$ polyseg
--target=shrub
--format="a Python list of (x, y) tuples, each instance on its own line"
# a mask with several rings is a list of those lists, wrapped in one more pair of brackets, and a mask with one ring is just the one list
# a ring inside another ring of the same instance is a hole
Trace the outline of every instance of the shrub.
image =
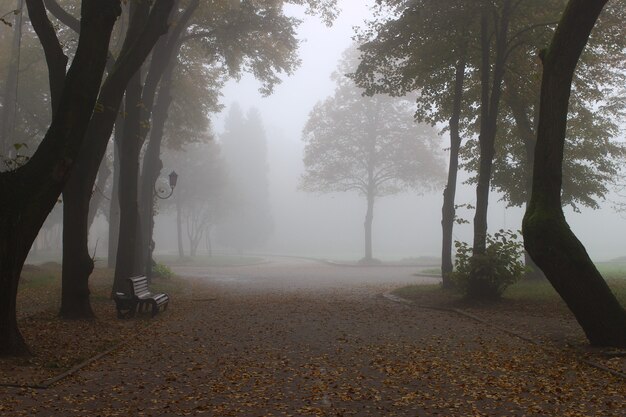
[(456, 286), (470, 299), (480, 299), (493, 300), (499, 298), (506, 288), (520, 279), (526, 270), (522, 260), (523, 250), (523, 244), (518, 238), (518, 234), (508, 230), (502, 230), (487, 237), (487, 245), (485, 254), (479, 255), (472, 255), (472, 248), (463, 242), (456, 241), (455, 246), (457, 250), (454, 272), (452, 278)]
[(174, 275), (171, 269), (167, 266), (163, 264), (157, 263), (157, 264), (153, 266), (153, 275), (154, 277), (170, 279)]

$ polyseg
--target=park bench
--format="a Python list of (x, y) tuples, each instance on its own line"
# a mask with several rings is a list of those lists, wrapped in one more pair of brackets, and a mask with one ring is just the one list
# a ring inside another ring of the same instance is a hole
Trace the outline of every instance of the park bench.
[(146, 311), (150, 305), (152, 309), (152, 318), (158, 313), (159, 307), (163, 306), (163, 311), (166, 311), (169, 300), (169, 296), (164, 293), (153, 294), (148, 288), (148, 281), (146, 276), (138, 276), (136, 277), (127, 278), (128, 286), (130, 290), (129, 294), (117, 292), (114, 297), (116, 304), (118, 318), (126, 318), (133, 317), (136, 312), (141, 312)]

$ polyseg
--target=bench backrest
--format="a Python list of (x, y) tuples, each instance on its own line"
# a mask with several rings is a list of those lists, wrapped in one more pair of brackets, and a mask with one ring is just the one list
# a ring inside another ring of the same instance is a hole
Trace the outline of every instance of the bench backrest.
[(150, 292), (148, 288), (148, 281), (146, 276), (139, 276), (128, 278), (128, 279), (131, 290), (133, 294), (131, 295), (140, 296)]

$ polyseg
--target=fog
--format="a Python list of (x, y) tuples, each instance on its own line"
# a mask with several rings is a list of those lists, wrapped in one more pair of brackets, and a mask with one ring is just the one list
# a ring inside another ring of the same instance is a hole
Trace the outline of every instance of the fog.
[[(355, 193), (336, 193), (324, 194), (304, 192), (298, 189), (299, 179), (303, 172), (303, 154), (302, 129), (313, 106), (333, 93), (335, 85), (331, 77), (343, 52), (352, 45), (353, 27), (358, 26), (370, 15), (369, 8), (370, 2), (342, 2), (343, 11), (331, 29), (314, 17), (303, 16), (296, 8), (293, 13), (304, 20), (298, 33), (303, 42), (300, 49), (302, 65), (292, 77), (284, 77), (271, 96), (263, 97), (258, 91), (260, 84), (251, 76), (244, 76), (240, 81), (230, 81), (223, 90), (222, 101), (226, 109), (212, 118), (215, 133), (218, 138), (224, 127), (224, 120), (231, 104), (237, 103), (246, 110), (253, 107), (259, 110), (265, 126), (268, 147), (269, 191), (275, 230), (267, 243), (256, 251), (264, 253), (285, 254), (341, 259), (360, 259), (363, 255), (365, 199)], [(442, 189), (422, 194), (410, 192), (377, 200), (373, 225), (373, 246), (374, 256), (381, 259), (396, 259), (425, 256), (440, 256)], [(620, 197), (612, 193), (599, 210), (582, 208), (580, 214), (566, 207), (567, 220), (594, 260), (602, 261), (625, 255), (624, 240), (626, 233), (626, 220), (614, 210), (612, 200), (619, 201)], [(520, 229), (523, 212), (522, 208), (507, 208), (496, 193), (491, 194), (489, 212), (489, 230)], [(167, 220), (158, 220), (157, 251), (174, 251), (173, 229), (164, 224)], [(473, 186), (459, 183), (456, 204), (475, 203), (475, 190)], [(471, 241), (472, 224), (455, 225), (454, 239)], [(459, 216), (471, 221), (474, 212), (460, 209)], [(441, 149), (446, 149), (450, 143), (445, 133), (441, 138)], [(466, 172), (460, 172), (461, 182), (469, 178)]]
[[(299, 53), (302, 64), (292, 76), (284, 75), (271, 96), (265, 97), (258, 91), (261, 85), (250, 75), (245, 75), (239, 80), (229, 80), (222, 90), (220, 101), (225, 107), (221, 113), (211, 114), (211, 129), (216, 142), (222, 144), (227, 114), (235, 102), (246, 113), (252, 109), (258, 110), (266, 137), (269, 202), (273, 225), (272, 232), (265, 243), (243, 250), (248, 253), (279, 254), (354, 260), (361, 259), (364, 251), (364, 219), (367, 201), (355, 192), (331, 193), (326, 194), (302, 191), (299, 186), (301, 176), (304, 172), (302, 130), (314, 105), (332, 95), (336, 85), (331, 78), (343, 54), (353, 43), (354, 29), (370, 16), (371, 1), (359, 2), (343, 1), (341, 5), (343, 11), (330, 29), (316, 17), (305, 16), (300, 8), (293, 7), (290, 12), (304, 21), (297, 31), (302, 42)], [(421, 193), (413, 191), (376, 200), (372, 232), (374, 257), (384, 260), (440, 256), (442, 187)], [(567, 220), (594, 260), (602, 261), (625, 255), (626, 220), (612, 207), (621, 198), (612, 191), (599, 210), (582, 208), (580, 214), (566, 207)], [(158, 214), (155, 223), (155, 254), (177, 254), (176, 228), (173, 201), (158, 201)], [(522, 208), (505, 208), (497, 193), (491, 193), (488, 222), (490, 231), (521, 228)], [(90, 247), (97, 257), (105, 257), (108, 238), (108, 226), (103, 216), (99, 216), (93, 225), (90, 236)], [(475, 187), (463, 183), (469, 175), (461, 170), (456, 200), (458, 204), (473, 204), (475, 200)], [(455, 226), (454, 239), (471, 242), (473, 212), (460, 209), (458, 215), (471, 223)], [(166, 157), (161, 180), (165, 187), (165, 178), (172, 169), (182, 173), (183, 168)], [(444, 133), (440, 138), (440, 148), (447, 166), (449, 138)], [(180, 183), (203, 182), (202, 174), (181, 176)], [(215, 251), (230, 251), (234, 249), (215, 242)], [(207, 247), (203, 242), (197, 250), (206, 254)]]

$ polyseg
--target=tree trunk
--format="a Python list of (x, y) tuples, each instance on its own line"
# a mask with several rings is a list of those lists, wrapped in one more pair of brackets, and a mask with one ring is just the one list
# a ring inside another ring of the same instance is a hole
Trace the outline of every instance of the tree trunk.
[[(476, 259), (486, 253), (486, 241), (488, 228), (487, 219), (493, 160), (495, 152), (495, 144), (499, 107), (506, 61), (508, 28), (511, 6), (511, 0), (504, 0), (500, 17), (495, 27), (495, 57), (492, 71), (491, 58), (491, 36), (489, 32), (489, 22), (492, 16), (486, 5), (482, 13), (481, 22), (481, 52), (482, 56), (480, 69), (481, 77), (481, 108), (479, 141), (480, 155), (478, 178), (476, 190), (476, 207), (474, 219), (473, 254)], [(482, 268), (476, 268), (470, 275), (468, 282), (469, 287), (467, 293), (473, 298), (492, 298), (492, 292), (488, 290), (489, 284), (486, 285), (481, 272)]]
[(112, 28), (121, 11), (118, 0), (83, 0), (81, 8), (81, 32), (75, 57), (66, 76), (60, 77), (61, 73), (65, 74), (65, 64), (67, 60), (63, 53), (53, 28), (41, 3), (28, 1), (30, 18), (44, 48), (50, 76), (52, 97), (54, 102), (52, 123), (36, 152), (27, 164), (14, 171), (0, 173), (0, 195), (12, 197), (0, 206), (0, 356), (23, 354), (27, 352), (26, 344), (17, 326), (16, 313), (16, 296), (21, 271), (29, 250), (46, 218), (58, 200), (83, 142), (89, 121), (94, 109), (103, 74)]
[(461, 139), (459, 131), (459, 124), (461, 113), (461, 105), (466, 64), (465, 49), (462, 47), (462, 55), (457, 64), (456, 68), (454, 92), (453, 104), (453, 108), (449, 124), (450, 130), (450, 156), (448, 176), (446, 187), (444, 191), (444, 197), (442, 209), (442, 270), (442, 284), (444, 288), (449, 288), (453, 286), (449, 276), (453, 272), (452, 254), (453, 229), (455, 218), (455, 199), (459, 158), (459, 152), (461, 144)]
[(139, 70), (128, 83), (126, 91), (126, 117), (124, 123), (124, 137), (121, 144), (120, 153), (120, 183), (119, 190), (120, 212), (120, 226), (113, 292), (125, 292), (125, 286), (124, 279), (143, 273), (143, 264), (139, 262), (137, 251), (140, 241), (140, 237), (138, 232), (140, 228), (138, 206), (138, 184), (140, 145), (141, 104), (141, 74)]
[(497, 130), (497, 123), (503, 76), (505, 71), (508, 27), (511, 4), (511, 0), (504, 0), (501, 17), (495, 38), (496, 42), (495, 61), (493, 67), (493, 77), (491, 77), (491, 67), (490, 63), (491, 47), (489, 28), (490, 13), (487, 9), (483, 10), (481, 21), (481, 48), (482, 60), (480, 69), (481, 77), (481, 109), (479, 142), (480, 148), (480, 158), (478, 178), (476, 193), (476, 209), (474, 219), (474, 232), (473, 255), (485, 254), (486, 246), (488, 205), (493, 159), (495, 152), (495, 141)]
[(86, 319), (93, 318), (94, 314), (90, 304), (88, 280), (84, 277), (89, 277), (93, 270), (94, 264), (88, 250), (88, 233), (89, 229), (88, 218), (85, 214), (89, 212), (89, 198), (83, 194), (72, 189), (72, 187), (80, 186), (79, 182), (69, 180), (63, 191), (63, 233), (62, 270), (62, 291), (60, 317), (67, 319)]
[(523, 221), (524, 242), (527, 250), (573, 313), (592, 345), (626, 347), (626, 314), (589, 257), (584, 247), (569, 228), (561, 207), (562, 165), (571, 84), (577, 63), (595, 23), (607, 0), (570, 0), (566, 8), (549, 48), (543, 55), (544, 70), (542, 80), (538, 134), (535, 156), (532, 196)]
[(364, 261), (370, 261), (373, 259), (372, 244), (372, 229), (374, 206), (374, 197), (373, 192), (369, 192), (367, 196), (367, 210), (364, 223), (365, 235), (365, 254)]

